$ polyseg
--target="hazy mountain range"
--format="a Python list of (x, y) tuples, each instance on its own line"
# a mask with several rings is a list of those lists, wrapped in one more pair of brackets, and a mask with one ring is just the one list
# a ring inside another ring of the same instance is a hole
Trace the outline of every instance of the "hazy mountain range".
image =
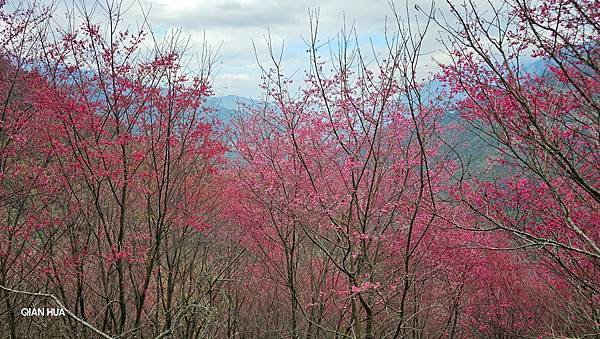
[[(452, 153), (457, 152), (465, 163), (469, 162), (469, 169), (474, 172), (480, 172), (474, 175), (482, 175), (481, 171), (488, 165), (488, 158), (499, 153), (492, 144), (493, 141), (482, 136), (471, 128), (463, 125), (466, 129), (462, 131), (452, 128), (448, 128), (442, 137), (447, 142), (455, 149), (451, 152), (451, 147), (446, 144), (443, 148), (445, 152)], [(244, 105), (256, 105), (260, 102), (246, 97), (233, 95), (211, 97), (207, 99), (207, 105), (214, 110), (214, 116), (221, 121), (224, 125), (228, 125), (233, 118), (242, 114)], [(547, 71), (550, 63), (544, 60), (536, 60), (524, 66), (523, 69), (526, 73), (540, 75)], [(460, 124), (458, 113), (450, 109), (440, 123), (445, 126)], [(426, 93), (438, 94), (442, 91), (443, 87), (441, 83), (437, 81), (433, 81), (424, 88)]]

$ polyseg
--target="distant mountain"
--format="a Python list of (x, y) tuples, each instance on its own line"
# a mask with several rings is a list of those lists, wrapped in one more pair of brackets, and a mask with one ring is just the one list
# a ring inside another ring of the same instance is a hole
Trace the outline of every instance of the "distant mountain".
[[(442, 146), (442, 152), (447, 153), (452, 153), (456, 152), (465, 162), (469, 162), (469, 167), (473, 174), (480, 176), (489, 163), (490, 157), (498, 155), (498, 150), (493, 146), (497, 143), (463, 122), (458, 114), (455, 110), (450, 109), (441, 120), (441, 124), (446, 127), (462, 125), (464, 129), (452, 128), (448, 128), (442, 137), (449, 145)], [(232, 118), (240, 115), (243, 110), (242, 105), (258, 105), (260, 102), (246, 97), (232, 95), (212, 97), (207, 99), (207, 105), (215, 110), (215, 117), (222, 121), (224, 125), (228, 125)], [(523, 70), (528, 74), (542, 75), (553, 62), (546, 60), (536, 60), (524, 66)], [(433, 98), (443, 93), (444, 86), (441, 82), (434, 80), (424, 86), (424, 99)]]
[(257, 102), (250, 98), (233, 95), (227, 95), (225, 96), (216, 96), (207, 98), (206, 105), (214, 110), (214, 114), (216, 118), (220, 120), (225, 125), (229, 124), (232, 118), (239, 116), (240, 112), (243, 112), (243, 105), (253, 105)]
[[(482, 178), (491, 175), (504, 174), (505, 169), (498, 167), (493, 167), (491, 173), (485, 174), (486, 168), (490, 163), (492, 157), (501, 156), (498, 148), (498, 142), (487, 136), (472, 125), (462, 120), (459, 113), (452, 109), (449, 109), (441, 121), (442, 125), (448, 127), (453, 126), (455, 127), (462, 126), (462, 128), (446, 128), (442, 138), (450, 144), (442, 147), (443, 152), (453, 153), (455, 152), (460, 156), (463, 161), (468, 162), (470, 172), (476, 176)], [(550, 66), (557, 64), (554, 61), (545, 59), (537, 59), (523, 66), (522, 71), (526, 74), (537, 76), (549, 76), (548, 71)], [(427, 97), (439, 95), (443, 90), (443, 84), (438, 81), (433, 81), (423, 87)], [(453, 100), (461, 99), (463, 96), (457, 95)]]
[[(260, 101), (246, 97), (234, 95), (227, 95), (223, 96), (219, 96), (209, 97), (206, 104), (211, 108), (215, 110), (215, 116), (225, 123), (243, 111), (242, 107), (239, 105), (256, 105), (260, 103)], [(552, 61), (546, 60), (534, 60), (522, 68), (527, 73), (531, 74), (542, 75), (548, 68), (548, 66), (554, 64)], [(432, 98), (440, 94), (444, 88), (443, 84), (439, 80), (434, 80), (424, 85), (423, 89), (424, 99)], [(443, 122), (444, 124), (457, 120), (455, 114), (449, 113), (449, 115)]]

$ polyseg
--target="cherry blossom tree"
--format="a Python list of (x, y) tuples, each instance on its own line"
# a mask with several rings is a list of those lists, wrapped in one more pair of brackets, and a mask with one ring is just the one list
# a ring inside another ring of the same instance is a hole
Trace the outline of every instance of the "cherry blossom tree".
[[(470, 210), (476, 222), (470, 226), (458, 221), (457, 226), (475, 231), (504, 232), (511, 235), (511, 241), (505, 247), (528, 252), (530, 270), (545, 280), (554, 293), (554, 314), (562, 318), (558, 328), (552, 318), (548, 326), (550, 335), (563, 335), (571, 333), (588, 334), (598, 333), (599, 270), (598, 195), (598, 89), (598, 27), (599, 8), (596, 2), (549, 0), (532, 4), (522, 1), (509, 1), (502, 7), (494, 7), (487, 15), (471, 1), (460, 6), (449, 3), (458, 26), (456, 30), (448, 29), (448, 45), (453, 62), (445, 67), (442, 79), (448, 84), (449, 92), (458, 98), (454, 105), (466, 126), (496, 150), (496, 159), (490, 162), (491, 172), (487, 178), (478, 177), (462, 180), (455, 198)], [(535, 68), (525, 66), (533, 63)]]
[(292, 94), (293, 82), (285, 77), (283, 67), (269, 39), (267, 43), (272, 66), (264, 68), (264, 88), (266, 95), (264, 104), (246, 107), (249, 117), (238, 124), (233, 140), (239, 158), (238, 173), (233, 184), (239, 191), (240, 208), (235, 215), (237, 222), (247, 229), (247, 244), (261, 259), (268, 291), (275, 288), (288, 298), (286, 314), (271, 315), (287, 319), (289, 335), (332, 335), (369, 338), (385, 336), (394, 337), (444, 333), (445, 327), (428, 318), (434, 312), (434, 299), (447, 291), (433, 290), (442, 267), (436, 264), (432, 251), (436, 240), (444, 231), (437, 215), (442, 209), (440, 198), (455, 167), (440, 151), (441, 142), (438, 137), (443, 111), (437, 99), (428, 99), (416, 73), (419, 63), (420, 47), (426, 31), (412, 32), (396, 17), (396, 35), (388, 37), (389, 52), (383, 56), (375, 55), (374, 66), (367, 65), (363, 53), (350, 34), (342, 33), (336, 44), (340, 51), (330, 63), (320, 56), (318, 37), (318, 17), (311, 17), (311, 38), (308, 51), (312, 65), (298, 94)]
[[(333, 39), (322, 41), (318, 12), (310, 12), (306, 41), (308, 65), (299, 84), (270, 37), (254, 47), (262, 72), (260, 100), (240, 105), (233, 122), (223, 127), (205, 101), (211, 94), (215, 55), (206, 44), (200, 46), (198, 58), (189, 58), (194, 45), (178, 30), (159, 36), (151, 31), (147, 13), (142, 10), (139, 24), (126, 24), (131, 3), (110, 0), (78, 2), (66, 10), (66, 20), (57, 17), (64, 4), (1, 3), (0, 15), (0, 335), (16, 339), (25, 336), (149, 338), (289, 337), (293, 338), (522, 337), (593, 336), (600, 332), (598, 197), (598, 5), (592, 1), (559, 0), (446, 3), (446, 15), (435, 8), (390, 7), (383, 44), (365, 45), (354, 28), (345, 28)], [(451, 57), (438, 74), (422, 74), (427, 42), (435, 26)], [(66, 316), (54, 319), (21, 317), (19, 309), (51, 305), (66, 309)], [(487, 146), (478, 149), (470, 137)]]
[[(122, 30), (123, 2), (108, 2), (87, 8), (85, 2), (73, 8), (81, 22), (71, 12), (68, 26), (50, 29), (34, 7), (2, 13), (8, 42), (4, 47), (2, 145), (2, 183), (4, 228), (2, 278), (11, 336), (16, 337), (24, 330), (13, 315), (18, 305), (40, 301), (7, 296), (9, 289), (40, 292), (53, 295), (78, 318), (91, 323), (101, 332), (118, 335), (129, 333), (174, 335), (189, 332), (198, 335), (210, 330), (209, 313), (213, 311), (204, 295), (217, 281), (197, 285), (193, 280), (214, 257), (203, 251), (203, 234), (213, 225), (220, 198), (220, 180), (217, 173), (224, 160), (224, 148), (204, 106), (204, 99), (211, 94), (209, 79), (212, 56), (207, 48), (201, 55), (200, 73), (194, 75), (182, 65), (187, 47), (180, 34), (174, 33), (159, 43), (144, 23), (138, 31)], [(65, 318), (66, 329), (57, 330), (68, 336), (84, 335), (89, 328)], [(99, 11), (109, 19), (104, 25), (95, 23)], [(183, 321), (206, 325), (180, 329)], [(220, 260), (214, 262), (217, 271), (229, 264)], [(149, 36), (153, 42), (149, 50), (143, 45)], [(28, 55), (14, 53), (27, 49)]]

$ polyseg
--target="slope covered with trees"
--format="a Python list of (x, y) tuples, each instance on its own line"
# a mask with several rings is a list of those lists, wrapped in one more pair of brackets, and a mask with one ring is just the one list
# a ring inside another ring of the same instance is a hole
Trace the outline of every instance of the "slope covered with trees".
[[(293, 83), (270, 41), (265, 48), (270, 59), (261, 61), (263, 104), (241, 103), (232, 122), (224, 125), (210, 116), (214, 109), (211, 84), (214, 56), (206, 45), (201, 48), (197, 66), (189, 67), (189, 46), (178, 32), (157, 38), (146, 21), (135, 31), (122, 21), (126, 3), (107, 1), (73, 7), (67, 24), (59, 25), (52, 19), (50, 7), (24, 4), (0, 7), (0, 337), (133, 338), (257, 338), (580, 337), (600, 335), (599, 94), (600, 7), (592, 0), (542, 0), (536, 3), (511, 0), (484, 10), (469, 2), (459, 6), (449, 1), (446, 17), (434, 10), (390, 8), (385, 50), (370, 54), (356, 42), (354, 32), (343, 31), (328, 46), (319, 41), (318, 12), (311, 12), (307, 49), (310, 65), (301, 84)], [(433, 28), (444, 30), (443, 40), (451, 58), (431, 80), (420, 77), (423, 45)], [(61, 307), (67, 315), (59, 317), (25, 317), (20, 309)], [(527, 71), (531, 58), (545, 65), (542, 70)], [(444, 86), (433, 94), (426, 84), (433, 79)], [(479, 137), (465, 146), (467, 136)]]

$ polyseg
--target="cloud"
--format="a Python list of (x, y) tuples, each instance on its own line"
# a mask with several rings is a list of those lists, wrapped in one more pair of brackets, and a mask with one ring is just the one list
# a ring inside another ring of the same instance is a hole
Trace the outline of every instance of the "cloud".
[[(216, 74), (214, 86), (218, 94), (232, 94), (255, 97), (260, 94), (259, 85), (261, 73), (256, 58), (268, 64), (268, 57), (264, 37), (269, 34), (274, 44), (279, 47), (285, 41), (283, 64), (289, 73), (298, 72), (301, 76), (308, 63), (307, 47), (304, 41), (310, 33), (309, 9), (319, 11), (319, 36), (321, 43), (334, 39), (344, 25), (355, 28), (361, 43), (367, 52), (371, 52), (371, 42), (376, 49), (385, 47), (384, 33), (392, 21), (392, 12), (387, 0), (186, 0), (143, 0), (142, 5), (147, 8), (151, 6), (149, 21), (161, 33), (170, 28), (181, 28), (184, 34), (189, 34), (192, 41), (198, 50), (205, 37), (207, 43), (214, 47), (220, 47), (219, 58), (220, 71)], [(439, 61), (447, 60), (444, 55), (443, 47), (436, 39), (439, 29), (431, 28), (430, 33), (424, 44), (424, 70), (435, 68), (434, 58)], [(407, 17), (406, 7), (413, 23), (417, 15), (414, 9), (415, 5), (426, 10), (431, 4), (430, 0), (408, 0), (407, 8), (402, 0), (395, 5), (404, 21)], [(447, 14), (447, 6), (443, 4), (437, 6), (438, 10)], [(323, 54), (329, 57), (329, 51), (323, 49)], [(254, 55), (256, 46), (258, 55)]]
[(291, 26), (298, 24), (301, 19), (296, 8), (298, 3), (293, 1), (262, 0), (244, 0), (197, 1), (177, 0), (156, 0), (153, 4), (156, 10), (152, 16), (153, 19), (172, 24), (191, 30), (218, 28), (245, 28)]
[[(145, 10), (150, 9), (149, 21), (158, 39), (174, 29), (181, 29), (182, 40), (189, 36), (189, 53), (200, 53), (202, 44), (206, 42), (214, 49), (219, 48), (217, 70), (214, 74), (214, 87), (218, 95), (232, 94), (255, 97), (260, 95), (259, 87), (261, 71), (256, 59), (269, 65), (269, 58), (264, 37), (270, 36), (276, 50), (284, 43), (283, 64), (286, 74), (296, 74), (296, 83), (302, 80), (303, 71), (309, 67), (309, 57), (305, 40), (310, 34), (309, 10), (318, 11), (319, 39), (320, 43), (333, 42), (333, 51), (337, 35), (343, 27), (355, 29), (365, 57), (372, 59), (372, 45), (376, 53), (385, 47), (385, 32), (393, 28), (393, 15), (388, 0), (139, 0), (124, 0), (131, 5), (123, 17), (123, 26), (137, 27), (143, 19), (141, 7)], [(443, 47), (437, 39), (439, 29), (433, 25), (423, 45), (422, 72), (435, 69), (435, 61), (448, 61)], [(429, 8), (432, 0), (395, 1), (400, 19), (406, 21), (409, 14), (413, 25), (416, 16), (415, 5), (425, 10)], [(439, 14), (448, 14), (448, 5), (440, 1), (436, 6)], [(97, 5), (95, 14), (100, 21), (106, 23), (106, 19)], [(59, 1), (57, 12), (62, 12), (69, 2)], [(330, 56), (328, 47), (324, 46), (319, 52), (326, 58)], [(94, 0), (76, 0), (85, 2), (88, 9), (93, 8)], [(483, 4), (488, 0), (474, 0)], [(146, 41), (149, 47), (152, 41)]]
[(225, 74), (221, 74), (220, 76), (222, 80), (228, 82), (247, 81), (251, 79), (250, 75), (246, 74), (231, 74), (227, 73)]

